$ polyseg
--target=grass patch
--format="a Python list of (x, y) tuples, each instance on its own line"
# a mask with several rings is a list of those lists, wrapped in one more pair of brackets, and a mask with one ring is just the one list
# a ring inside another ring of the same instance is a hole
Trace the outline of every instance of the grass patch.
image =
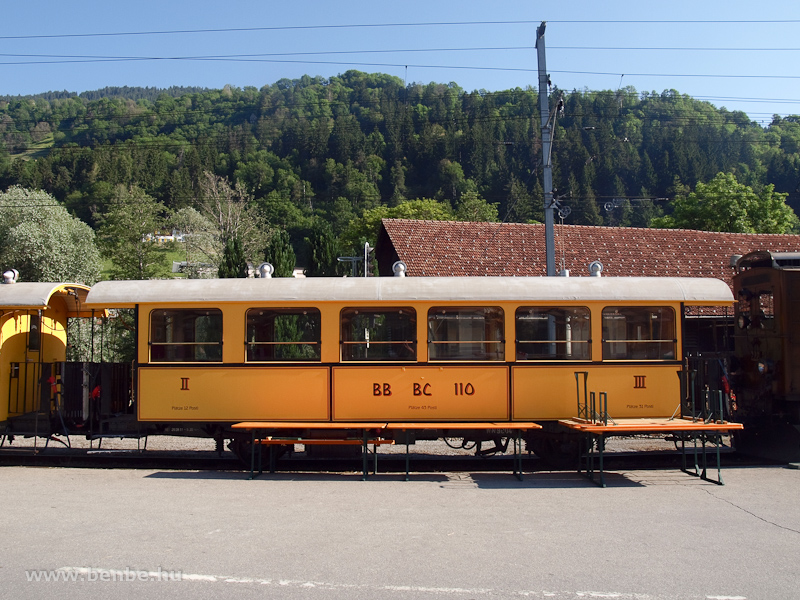
[(40, 142), (31, 142), (26, 150), (20, 153), (9, 153), (9, 156), (12, 160), (18, 158), (25, 161), (40, 158), (47, 155), (54, 144), (54, 137), (52, 133), (45, 136)]

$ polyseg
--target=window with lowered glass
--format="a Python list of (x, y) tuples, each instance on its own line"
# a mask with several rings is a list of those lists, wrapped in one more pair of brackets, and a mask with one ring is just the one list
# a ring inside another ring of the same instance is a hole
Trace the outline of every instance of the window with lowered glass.
[(773, 330), (775, 329), (775, 307), (773, 290), (764, 290), (759, 292), (757, 305), (757, 312), (754, 316), (753, 321), (760, 327)]
[(590, 310), (585, 307), (560, 308), (556, 307), (519, 307), (515, 313), (516, 336), (516, 360), (591, 360), (590, 319)]
[(222, 362), (222, 312), (218, 309), (160, 309), (151, 312), (150, 323), (150, 362)]
[(341, 311), (341, 356), (343, 361), (415, 361), (417, 352), (416, 331), (416, 313), (413, 308), (400, 307), (379, 309), (359, 308), (349, 308)]
[(31, 314), (29, 317), (28, 346), (28, 350), (34, 352), (40, 351), (41, 345), (41, 318), (39, 314)]
[(246, 318), (247, 322), (246, 361), (251, 362), (292, 361), (320, 361), (320, 330), (321, 316), (319, 310), (313, 308), (291, 309), (277, 309), (255, 308), (247, 311)]
[(429, 360), (454, 361), (504, 361), (505, 340), (504, 335), (503, 310), (498, 307), (435, 307), (428, 311), (428, 334)]
[(605, 307), (602, 312), (603, 360), (676, 360), (677, 339), (676, 335), (675, 312), (671, 307)]

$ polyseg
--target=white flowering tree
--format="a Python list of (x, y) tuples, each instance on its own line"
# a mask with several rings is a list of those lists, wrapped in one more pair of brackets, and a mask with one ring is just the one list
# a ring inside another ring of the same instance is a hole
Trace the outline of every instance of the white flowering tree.
[(100, 279), (101, 265), (100, 253), (95, 243), (95, 234), (87, 224), (69, 214), (65, 207), (52, 196), (44, 191), (27, 189), (15, 186), (0, 194), (0, 267), (3, 271), (14, 267), (20, 272), (20, 281), (39, 281), (80, 283), (91, 285)]

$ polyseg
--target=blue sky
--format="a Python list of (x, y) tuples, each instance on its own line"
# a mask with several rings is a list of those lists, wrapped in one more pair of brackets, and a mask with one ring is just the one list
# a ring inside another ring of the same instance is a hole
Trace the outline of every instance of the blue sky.
[[(744, 110), (754, 120), (766, 125), (774, 114), (800, 114), (800, 1), (776, 0), (762, 4), (737, 0), (652, 2), (623, 0), (546, 2), (507, 0), (408, 0), (404, 2), (296, 0), (292, 2), (251, 1), (246, 0), (174, 2), (167, 0), (58, 2), (37, 0), (5, 1), (1, 12), (4, 25), (0, 34), (0, 95), (28, 94), (53, 90), (84, 91), (109, 86), (260, 86), (306, 74), (327, 77), (352, 69), (388, 73), (410, 82), (454, 82), (467, 90), (537, 86), (535, 34), (538, 23), (546, 20), (547, 67), (553, 84), (562, 89), (613, 90), (627, 85), (646, 92), (673, 89), (733, 110)], [(134, 33), (135, 35), (82, 35)], [(146, 33), (182, 31), (194, 33)]]

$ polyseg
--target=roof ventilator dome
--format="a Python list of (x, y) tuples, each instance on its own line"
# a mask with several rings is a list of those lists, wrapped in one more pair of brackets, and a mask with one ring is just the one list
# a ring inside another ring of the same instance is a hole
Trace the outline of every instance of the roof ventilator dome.
[(17, 282), (19, 277), (19, 272), (15, 269), (11, 269), (3, 272), (3, 284), (12, 284)]
[(266, 262), (261, 264), (258, 268), (258, 274), (260, 278), (271, 278), (275, 270), (273, 264)]
[(589, 266), (589, 272), (592, 277), (600, 277), (603, 269), (603, 264), (599, 261), (593, 261)]

